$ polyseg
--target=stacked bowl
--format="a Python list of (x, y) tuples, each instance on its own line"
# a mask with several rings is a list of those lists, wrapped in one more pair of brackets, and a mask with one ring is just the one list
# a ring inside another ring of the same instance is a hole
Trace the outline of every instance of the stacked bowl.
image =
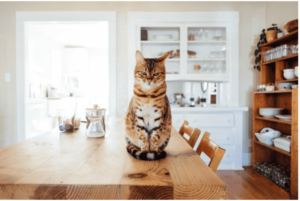
[(264, 117), (269, 118), (275, 118), (275, 115), (278, 115), (282, 113), (283, 109), (284, 108), (259, 108), (259, 114)]
[(284, 74), (283, 75), (285, 79), (294, 79), (295, 77), (294, 69), (284, 69), (283, 72), (284, 70)]

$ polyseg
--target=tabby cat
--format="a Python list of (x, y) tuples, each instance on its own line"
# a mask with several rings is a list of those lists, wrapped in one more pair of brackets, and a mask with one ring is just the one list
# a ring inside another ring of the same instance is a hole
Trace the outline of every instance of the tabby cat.
[(136, 64), (134, 72), (134, 94), (131, 100), (125, 119), (126, 140), (128, 144), (126, 148), (129, 154), (131, 154), (134, 158), (142, 160), (156, 160), (166, 158), (166, 153), (164, 150), (168, 143), (170, 138), (172, 125), (171, 120), (171, 114), (169, 102), (166, 93), (167, 90), (165, 80), (166, 73), (165, 68), (165, 61), (169, 54), (168, 52), (159, 58), (155, 59), (144, 59), (140, 51), (136, 51)]

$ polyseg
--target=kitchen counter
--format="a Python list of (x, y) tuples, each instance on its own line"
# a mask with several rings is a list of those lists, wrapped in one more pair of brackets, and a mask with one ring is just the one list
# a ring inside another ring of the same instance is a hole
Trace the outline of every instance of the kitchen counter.
[(171, 111), (174, 112), (187, 112), (204, 111), (218, 112), (235, 111), (248, 111), (248, 107), (241, 107), (223, 106), (214, 106), (200, 107), (200, 105), (196, 105), (195, 107), (184, 106), (186, 107), (180, 107), (176, 105), (171, 105)]
[[(247, 135), (247, 123), (246, 118), (248, 107), (215, 106), (201, 107), (198, 104), (194, 107), (185, 106), (187, 107), (180, 107), (176, 105), (171, 105), (172, 119), (172, 123), (175, 129), (179, 130), (181, 126), (184, 121), (188, 121), (191, 127), (200, 129), (202, 133), (207, 132), (211, 133), (210, 138), (215, 142), (221, 147), (226, 150), (226, 152), (219, 166), (219, 169), (230, 170), (243, 170), (243, 161), (247, 161), (249, 157), (245, 154), (245, 160), (243, 160), (243, 137)], [(209, 163), (209, 157), (203, 157), (203, 160), (207, 163)], [(200, 137), (196, 143), (196, 144), (197, 146), (200, 141)]]

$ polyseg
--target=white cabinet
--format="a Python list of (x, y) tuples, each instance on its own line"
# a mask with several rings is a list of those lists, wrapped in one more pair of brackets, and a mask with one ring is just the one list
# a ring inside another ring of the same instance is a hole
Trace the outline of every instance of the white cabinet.
[(238, 40), (239, 16), (238, 12), (128, 12), (128, 45), (128, 75), (128, 101), (130, 101), (133, 91), (135, 60), (135, 53), (138, 49), (142, 52), (145, 58), (156, 58), (167, 52), (172, 51), (172, 58), (167, 59), (166, 64), (166, 81), (204, 81), (217, 83), (221, 82), (230, 84), (226, 92), (230, 98), (230, 106), (238, 106), (238, 78), (239, 73), (238, 68), (239, 58), (238, 54), (239, 50)]
[(230, 58), (226, 52), (231, 50), (234, 43), (231, 42), (236, 33), (230, 28), (230, 23), (226, 22), (192, 23), (149, 23), (146, 22), (137, 24), (137, 45), (136, 49), (141, 51), (145, 58), (159, 58), (163, 53), (170, 52), (170, 57), (166, 62), (166, 81), (177, 80), (184, 80), (229, 81), (229, 74), (231, 65)]
[[(195, 145), (195, 151), (199, 144), (203, 134), (206, 132), (210, 133), (210, 139), (216, 143), (221, 147), (226, 150), (225, 154), (218, 169), (230, 169), (239, 170), (243, 169), (242, 167), (243, 137), (244, 129), (243, 131), (244, 125), (243, 117), (245, 109), (244, 110), (228, 111), (199, 111), (191, 112), (187, 111), (177, 112), (172, 111), (172, 119), (173, 125), (178, 132), (179, 128), (176, 123), (179, 119), (182, 123), (184, 120), (188, 120), (190, 127), (201, 129), (201, 134)], [(208, 165), (210, 160), (205, 154), (202, 154), (201, 157)]]
[(183, 115), (181, 114), (172, 114), (172, 124), (174, 128), (178, 131), (180, 128), (184, 120)]

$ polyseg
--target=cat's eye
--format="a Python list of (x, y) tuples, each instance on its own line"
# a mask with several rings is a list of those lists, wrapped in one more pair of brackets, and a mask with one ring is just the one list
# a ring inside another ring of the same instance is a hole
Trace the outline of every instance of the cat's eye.
[(160, 74), (158, 73), (154, 73), (153, 76), (158, 76)]
[(143, 71), (141, 71), (142, 76), (143, 75), (147, 75), (147, 73)]

